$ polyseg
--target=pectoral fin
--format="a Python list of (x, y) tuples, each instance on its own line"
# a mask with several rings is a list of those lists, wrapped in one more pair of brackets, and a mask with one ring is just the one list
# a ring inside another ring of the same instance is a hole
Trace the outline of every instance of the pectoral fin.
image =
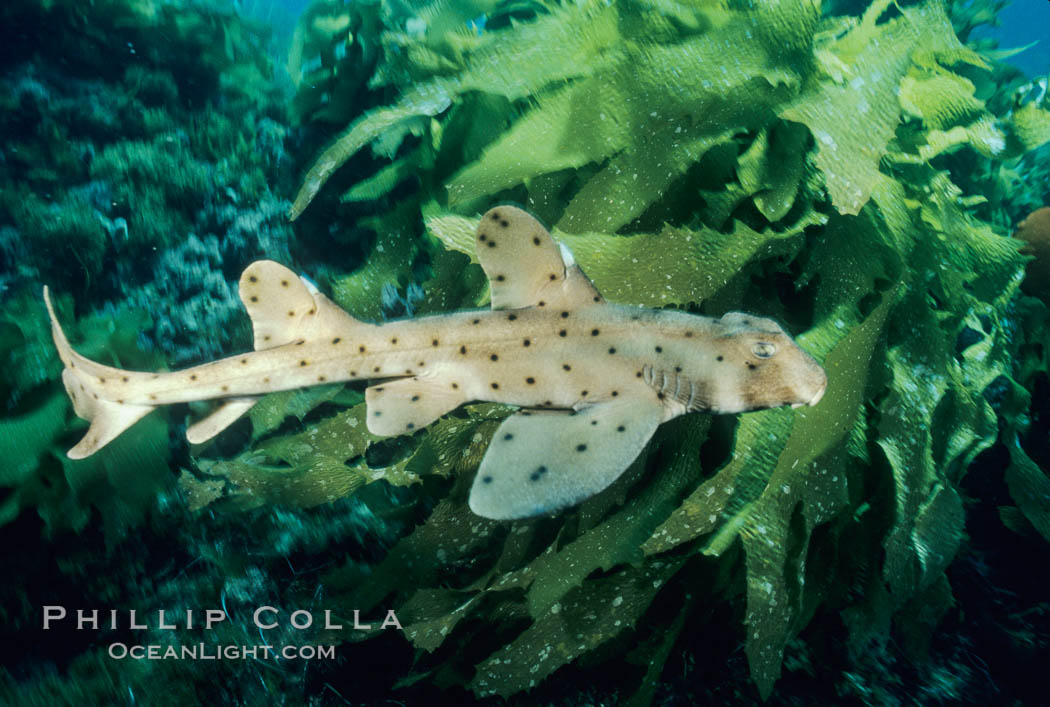
[(388, 436), (408, 434), (429, 424), (466, 401), (463, 394), (444, 383), (412, 377), (366, 388), (367, 418), (367, 429), (374, 434)]
[(506, 520), (545, 514), (575, 504), (603, 490), (619, 477), (640, 453), (662, 420), (663, 408), (656, 400), (621, 399), (595, 405), (575, 412), (520, 412), (506, 419), (496, 432), (481, 464), (470, 494), (469, 504), (472, 512), (487, 518)]

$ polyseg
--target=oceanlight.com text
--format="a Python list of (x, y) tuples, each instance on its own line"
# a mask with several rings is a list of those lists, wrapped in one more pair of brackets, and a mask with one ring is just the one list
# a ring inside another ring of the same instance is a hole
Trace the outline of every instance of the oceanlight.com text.
[(155, 644), (145, 645), (116, 642), (109, 645), (108, 650), (109, 657), (118, 660), (232, 660), (281, 658), (291, 660), (335, 659), (335, 645), (288, 645), (277, 647), (270, 645), (239, 645), (235, 644), (221, 645), (201, 643), (180, 646)]

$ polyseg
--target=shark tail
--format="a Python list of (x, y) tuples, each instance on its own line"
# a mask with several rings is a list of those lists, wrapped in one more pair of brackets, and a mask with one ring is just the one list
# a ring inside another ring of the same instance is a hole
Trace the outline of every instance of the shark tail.
[(151, 405), (127, 403), (120, 399), (122, 384), (150, 378), (150, 374), (131, 372), (103, 365), (86, 358), (75, 352), (70, 345), (57, 320), (47, 286), (42, 291), (50, 319), (53, 337), (59, 356), (65, 367), (62, 374), (63, 383), (78, 416), (90, 422), (89, 429), (83, 438), (66, 453), (70, 459), (82, 459), (96, 452), (156, 407)]

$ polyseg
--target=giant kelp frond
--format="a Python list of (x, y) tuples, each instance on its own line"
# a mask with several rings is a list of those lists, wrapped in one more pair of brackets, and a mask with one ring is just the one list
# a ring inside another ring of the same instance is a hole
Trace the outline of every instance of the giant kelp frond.
[[(376, 85), (401, 84), (400, 98), (346, 116), (347, 127), (311, 168), (291, 213), (298, 216), (348, 160), (371, 144), (375, 171), (351, 176), (344, 203), (377, 207), (375, 256), (361, 270), (335, 282), (336, 297), (356, 313), (377, 311), (355, 295), (405, 283), (430, 266), (422, 300), (426, 312), (476, 305), (486, 298), (472, 248), (477, 213), (501, 198), (523, 203), (544, 219), (610, 301), (718, 312), (740, 308), (780, 317), (828, 370), (830, 387), (814, 409), (758, 411), (730, 422), (691, 417), (667, 425), (614, 487), (559, 517), (500, 524), (470, 515), (465, 497), (482, 452), (505, 408), (470, 407), (389, 448), (346, 427), (356, 408), (309, 423), (305, 433), (272, 433), (241, 458), (212, 466), (234, 497), (321, 499), (375, 480), (404, 485), (448, 475), (436, 504), (363, 582), (352, 566), (329, 573), (324, 584), (347, 610), (394, 604), (406, 617), (406, 635), (418, 652), (407, 684), (423, 679), (505, 697), (543, 685), (543, 678), (577, 661), (613, 659), (631, 642), (649, 680), (659, 675), (677, 636), (704, 630), (695, 605), (734, 601), (732, 583), (745, 588), (746, 654), (760, 696), (770, 695), (788, 646), (820, 608), (840, 611), (857, 648), (893, 619), (908, 652), (916, 656), (952, 601), (945, 570), (961, 543), (964, 516), (959, 482), (978, 454), (999, 440), (1001, 423), (1023, 437), (1017, 414), (992, 407), (1020, 344), (1010, 312), (1024, 265), (1015, 243), (974, 215), (981, 197), (960, 187), (952, 158), (1005, 160), (1045, 142), (1045, 109), (1037, 104), (998, 109), (978, 78), (991, 62), (957, 39), (942, 2), (874, 3), (858, 18), (822, 17), (816, 3), (580, 2), (558, 2), (478, 33), (449, 25), (445, 36), (397, 34), (396, 41), (416, 52), (376, 59)], [(1019, 508), (1006, 516), (1045, 533), (1044, 476), (1019, 446), (1007, 478)], [(653, 691), (624, 677), (622, 686), (644, 701)], [(686, 606), (668, 611), (660, 597), (684, 597)], [(420, 215), (429, 236), (415, 237), (411, 221)], [(700, 587), (688, 581), (698, 573), (718, 579)], [(327, 448), (328, 438), (346, 443), (342, 453)], [(421, 5), (440, 15), (445, 3)], [(1015, 407), (1027, 404), (1017, 384)]]

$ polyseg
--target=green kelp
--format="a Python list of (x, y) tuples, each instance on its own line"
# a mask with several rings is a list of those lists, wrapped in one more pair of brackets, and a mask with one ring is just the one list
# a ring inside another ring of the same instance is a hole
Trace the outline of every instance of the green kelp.
[[(997, 440), (996, 414), (988, 400), (995, 382), (1011, 376), (1015, 341), (1010, 310), (1024, 267), (1017, 243), (975, 216), (983, 199), (958, 187), (952, 159), (967, 150), (990, 162), (1015, 159), (1046, 141), (1039, 128), (1045, 109), (992, 113), (978, 77), (993, 61), (960, 42), (940, 1), (897, 5), (878, 0), (860, 18), (827, 16), (811, 2), (748, 4), (552, 2), (521, 21), (419, 39), (420, 51), (392, 57), (374, 50), (374, 85), (400, 85), (400, 99), (346, 114), (347, 127), (310, 168), (290, 213), (297, 217), (351, 158), (349, 201), (383, 206), (396, 188), (419, 204), (428, 232), (444, 247), (473, 257), (469, 237), (477, 213), (501, 198), (523, 203), (547, 221), (610, 300), (720, 312), (737, 307), (781, 317), (825, 366), (832, 381), (820, 407), (802, 412), (775, 409), (727, 422), (692, 417), (669, 426), (616, 485), (570, 514), (503, 526), (473, 517), (465, 506), (465, 487), (492, 425), (468, 412), (413, 437), (390, 467), (393, 483), (404, 483), (403, 468), (427, 476), (423, 446), (472, 436), (448, 494), (364, 581), (359, 571), (334, 571), (325, 582), (348, 610), (393, 602), (406, 613), (406, 636), (419, 651), (406, 687), (424, 680), (507, 696), (541, 685), (543, 678), (569, 663), (608, 660), (637, 644), (629, 660), (649, 665), (647, 681), (658, 675), (678, 631), (703, 631), (697, 603), (736, 601), (732, 583), (682, 584), (713, 561), (746, 586), (746, 654), (760, 695), (770, 695), (788, 644), (820, 609), (841, 612), (855, 650), (887, 638), (877, 628), (891, 624), (915, 658), (953, 601), (944, 572), (960, 545), (964, 518), (958, 483), (977, 454)], [(431, 263), (425, 294), (448, 307), (478, 302), (477, 285), (449, 294), (451, 260), (429, 240), (402, 240), (396, 248)], [(382, 48), (393, 36), (360, 23), (354, 40)], [(618, 684), (644, 702), (653, 696), (651, 685), (633, 683), (629, 671)], [(670, 610), (660, 600), (686, 593), (688, 602)], [(372, 162), (354, 156), (371, 144)]]

